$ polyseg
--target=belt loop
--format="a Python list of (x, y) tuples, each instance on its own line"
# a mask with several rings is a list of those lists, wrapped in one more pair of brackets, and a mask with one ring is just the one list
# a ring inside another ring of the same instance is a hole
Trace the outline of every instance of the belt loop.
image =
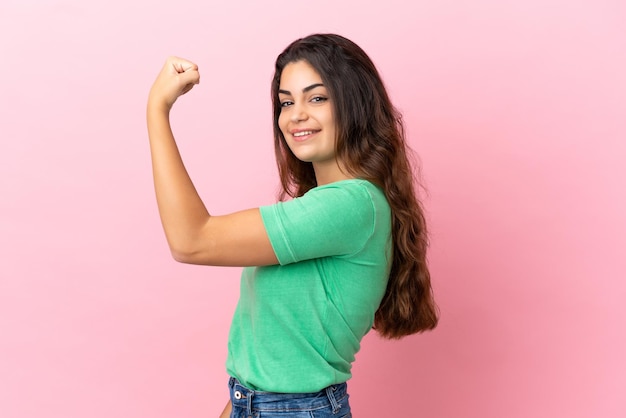
[(325, 389), (326, 393), (327, 396), (330, 402), (332, 409), (332, 413), (335, 414), (340, 410), (341, 406), (336, 400), (333, 391), (334, 393), (334, 386), (330, 386)]
[(255, 392), (253, 390), (249, 390), (247, 394), (247, 418), (253, 418), (252, 411), (252, 400), (254, 396)]

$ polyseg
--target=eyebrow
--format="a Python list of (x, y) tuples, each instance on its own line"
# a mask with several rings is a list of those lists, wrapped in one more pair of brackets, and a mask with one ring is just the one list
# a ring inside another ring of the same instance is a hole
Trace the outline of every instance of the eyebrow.
[[(321, 83), (316, 83), (306, 87), (301, 91), (304, 93), (305, 93), (318, 87), (323, 87), (325, 86)], [(280, 94), (291, 95), (291, 92), (287, 90), (285, 90), (279, 89), (278, 92)]]

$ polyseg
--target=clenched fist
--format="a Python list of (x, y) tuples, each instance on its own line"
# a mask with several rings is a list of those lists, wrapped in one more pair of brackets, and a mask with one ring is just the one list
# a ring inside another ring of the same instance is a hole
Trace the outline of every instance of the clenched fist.
[(183, 95), (193, 88), (194, 84), (199, 84), (200, 76), (197, 65), (187, 60), (176, 57), (169, 57), (153, 84), (149, 94), (148, 105), (163, 109), (169, 111), (179, 96)]

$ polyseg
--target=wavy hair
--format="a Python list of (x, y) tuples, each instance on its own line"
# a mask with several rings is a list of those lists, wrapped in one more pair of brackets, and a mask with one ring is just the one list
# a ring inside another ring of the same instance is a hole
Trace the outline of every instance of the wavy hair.
[(391, 208), (392, 218), (393, 257), (386, 292), (375, 315), (374, 327), (384, 338), (395, 339), (434, 328), (438, 321), (438, 312), (434, 301), (426, 255), (428, 244), (427, 229), (422, 205), (416, 196), (416, 187), (401, 115), (392, 105), (381, 78), (372, 61), (360, 47), (344, 37), (333, 34), (315, 34), (292, 42), (277, 58), (271, 87), (275, 152), (281, 184), (279, 199), (284, 200), (287, 196), (298, 197), (317, 185), (312, 164), (298, 159), (290, 150), (278, 124), (281, 107), (278, 93), (282, 71), (287, 64), (305, 60), (318, 72), (330, 95), (337, 127), (336, 155), (351, 175), (370, 181), (382, 188)]

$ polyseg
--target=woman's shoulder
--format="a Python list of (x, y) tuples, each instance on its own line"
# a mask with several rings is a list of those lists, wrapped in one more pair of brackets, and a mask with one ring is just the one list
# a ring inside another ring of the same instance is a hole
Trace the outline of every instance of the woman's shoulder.
[(320, 205), (333, 208), (335, 214), (338, 209), (353, 216), (380, 216), (386, 217), (390, 216), (390, 208), (382, 188), (365, 179), (356, 178), (350, 179), (342, 180), (313, 188), (302, 197), (309, 202), (315, 201)]

